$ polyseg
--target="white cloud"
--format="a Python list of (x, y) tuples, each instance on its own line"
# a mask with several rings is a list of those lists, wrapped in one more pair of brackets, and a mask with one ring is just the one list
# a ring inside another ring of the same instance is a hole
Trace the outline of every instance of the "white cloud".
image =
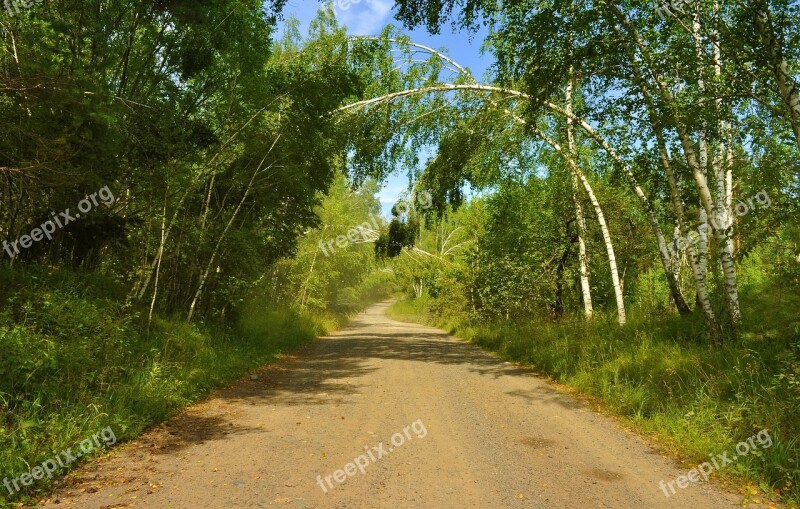
[(406, 186), (387, 186), (382, 189), (378, 195), (380, 202), (386, 204), (394, 204), (398, 199), (402, 192), (406, 190)]
[(391, 11), (393, 4), (393, 0), (334, 0), (334, 10), (339, 21), (348, 27), (348, 33), (355, 35), (376, 35), (388, 22), (391, 15)]

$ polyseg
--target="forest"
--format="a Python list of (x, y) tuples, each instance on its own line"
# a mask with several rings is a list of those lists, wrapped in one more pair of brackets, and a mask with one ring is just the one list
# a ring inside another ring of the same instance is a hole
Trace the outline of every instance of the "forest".
[[(97, 0), (7, 1), (0, 15), (0, 233), (0, 475), (15, 474), (102, 428), (111, 427), (120, 441), (130, 440), (243, 375), (343, 326), (367, 305), (393, 297), (390, 318), (436, 326), (567, 386), (691, 464), (765, 429), (775, 444), (720, 474), (752, 499), (800, 504), (800, 6), (786, 0), (684, 0), (668, 3), (567, 0), (396, 0), (393, 23), (371, 36), (354, 36), (337, 19), (333, 3), (321, 3), (307, 34), (284, 12), (285, 0), (159, 0), (144, 2)], [(479, 77), (444, 49), (425, 46), (408, 35), (415, 29), (489, 33), (482, 45), (493, 65)], [(0, 487), (0, 507), (32, 503), (57, 482), (48, 479), (16, 495)], [(408, 188), (385, 216), (378, 193), (390, 175), (407, 176)]]

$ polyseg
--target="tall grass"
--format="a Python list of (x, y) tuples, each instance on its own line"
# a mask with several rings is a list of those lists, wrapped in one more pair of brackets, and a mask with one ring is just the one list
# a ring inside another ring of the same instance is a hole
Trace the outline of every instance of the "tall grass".
[(545, 321), (539, 323), (481, 322), (462, 316), (440, 316), (432, 313), (430, 298), (398, 301), (388, 312), (398, 320), (417, 321), (437, 326), (494, 352), (506, 359), (526, 364), (562, 383), (600, 400), (608, 411), (627, 418), (643, 433), (653, 435), (690, 464), (702, 463), (709, 454), (732, 450), (737, 443), (763, 429), (769, 430), (774, 444), (758, 454), (742, 457), (719, 474), (724, 477), (748, 481), (765, 492), (778, 493), (786, 500), (800, 502), (800, 332), (799, 317), (786, 311), (799, 308), (800, 296), (783, 296), (792, 300), (778, 305), (773, 301), (764, 300), (747, 303), (746, 327), (740, 339), (721, 348), (711, 348), (703, 341), (704, 329), (701, 317), (678, 318), (667, 313), (656, 316), (632, 308), (627, 326), (618, 327), (613, 316), (600, 315), (590, 324), (576, 318), (559, 324)]
[[(33, 267), (13, 270), (0, 269), (0, 411), (0, 477), (15, 477), (58, 452), (71, 447), (109, 425), (119, 440), (135, 437), (148, 427), (161, 422), (210, 391), (342, 324), (347, 318), (344, 313), (321, 313), (314, 316), (288, 308), (268, 309), (254, 302), (240, 310), (236, 325), (190, 324), (179, 317), (171, 319), (156, 317), (148, 327), (147, 312), (125, 303), (123, 287), (101, 276)], [(36, 481), (26, 492), (13, 497), (0, 485), (0, 507), (26, 500), (48, 490), (48, 478)]]

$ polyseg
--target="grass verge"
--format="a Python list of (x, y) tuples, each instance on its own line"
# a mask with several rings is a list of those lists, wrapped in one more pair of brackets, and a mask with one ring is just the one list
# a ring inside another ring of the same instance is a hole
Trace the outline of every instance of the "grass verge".
[[(741, 457), (712, 476), (736, 486), (745, 497), (754, 502), (779, 497), (794, 507), (800, 502), (800, 361), (797, 318), (766, 316), (750, 317), (746, 323), (754, 323), (738, 343), (715, 349), (698, 343), (697, 338), (702, 337), (703, 323), (697, 318), (639, 316), (634, 310), (626, 327), (618, 327), (613, 317), (598, 316), (592, 323), (577, 321), (518, 324), (507, 322), (478, 322), (464, 318), (438, 315), (431, 311), (432, 301), (424, 295), (421, 299), (397, 301), (387, 314), (394, 319), (436, 326), (498, 354), (503, 358), (523, 364), (599, 402), (606, 412), (625, 418), (639, 432), (652, 438), (680, 457), (687, 470), (708, 460), (709, 455), (735, 450), (736, 444), (765, 429), (772, 438), (772, 445)], [(765, 324), (784, 324), (780, 327), (766, 328)]]
[[(272, 362), (301, 345), (344, 324), (356, 309), (311, 315), (292, 309), (265, 309), (257, 304), (243, 308), (235, 325), (191, 324), (182, 319), (157, 317), (148, 325), (147, 311), (125, 303), (124, 289), (100, 276), (39, 268), (0, 272), (0, 460), (0, 483), (8, 479), (10, 488), (0, 484), (0, 508), (28, 504), (53, 488), (53, 482), (79, 463), (107, 449), (101, 439), (83, 457), (36, 479), (34, 467), (66, 450), (78, 451), (81, 443), (103, 430), (116, 441), (125, 441), (178, 413), (181, 409), (257, 367)], [(16, 478), (19, 492), (9, 480)], [(31, 471), (32, 477), (19, 477)]]

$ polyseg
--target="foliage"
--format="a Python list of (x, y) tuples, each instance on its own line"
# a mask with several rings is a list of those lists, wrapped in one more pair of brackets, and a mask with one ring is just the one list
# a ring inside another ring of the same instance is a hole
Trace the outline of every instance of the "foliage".
[[(269, 362), (327, 330), (320, 319), (285, 308), (266, 310), (260, 303), (257, 314), (252, 307), (244, 310), (237, 325), (196, 326), (179, 319), (157, 318), (148, 324), (146, 311), (129, 305), (118, 299), (126, 290), (109, 278), (32, 265), (27, 270), (0, 270), (0, 280), (5, 291), (0, 302), (0, 344), (4, 353), (0, 360), (0, 472), (14, 477), (53, 455), (52, 451), (65, 450), (106, 426), (110, 426), (119, 440), (127, 440), (178, 412), (181, 408), (265, 362)], [(49, 488), (43, 480), (22, 497), (26, 498)], [(0, 506), (4, 506), (7, 494), (0, 495)]]
[(76, 209), (81, 198), (107, 185), (117, 200), (57, 231), (52, 239), (21, 250), (15, 261), (99, 271), (117, 280), (131, 282), (130, 292), (138, 302), (153, 301), (157, 310), (188, 313), (190, 318), (226, 314), (246, 296), (267, 266), (293, 253), (301, 234), (318, 223), (314, 209), (342, 166), (344, 139), (327, 113), (364, 86), (340, 49), (345, 36), (328, 11), (322, 11), (308, 39), (272, 41), (274, 13), (265, 11), (261, 1), (210, 0), (201, 8), (185, 2), (115, 3), (91, 0), (55, 5), (47, 2), (2, 22), (0, 73), (6, 88), (0, 89), (0, 125), (9, 136), (0, 141), (0, 197), (6, 205), (0, 211), (0, 230), (10, 243), (48, 219), (52, 210)]
[[(485, 47), (496, 61), (484, 84), (443, 51), (421, 46), (391, 26), (378, 37), (349, 37), (327, 4), (303, 38), (292, 20), (281, 38), (272, 38), (283, 1), (223, 0), (149, 2), (71, 0), (38, 4), (0, 23), (0, 201), (0, 232), (11, 243), (103, 187), (116, 198), (24, 250), (0, 263), (0, 404), (0, 465), (14, 469), (106, 422), (128, 438), (221, 383), (338, 324), (355, 311), (397, 289), (416, 299), (409, 307), (510, 358), (526, 362), (598, 398), (642, 427), (673, 438), (692, 457), (725, 446), (760, 427), (775, 430), (777, 446), (737, 467), (798, 499), (798, 322), (794, 313), (800, 282), (798, 236), (800, 159), (799, 8), (786, 1), (697, 2), (665, 17), (635, 2), (439, 0), (398, 0), (400, 20), (436, 32), (447, 19), (469, 31), (485, 21), (490, 31)], [(431, 195), (430, 211), (394, 209), (389, 224), (379, 219), (378, 183), (396, 170), (408, 171), (411, 189)], [(626, 305), (632, 310), (630, 324), (613, 327), (608, 317), (613, 304), (622, 324)]]
[(641, 433), (652, 435), (690, 464), (701, 463), (710, 454), (733, 449), (738, 442), (765, 428), (770, 432), (775, 444), (756, 456), (746, 456), (718, 474), (752, 482), (771, 495), (773, 491), (794, 502), (800, 501), (800, 428), (800, 389), (798, 385), (800, 326), (799, 318), (784, 311), (798, 305), (798, 292), (788, 293), (783, 285), (773, 283), (761, 289), (757, 297), (746, 301), (753, 314), (746, 319), (747, 329), (740, 343), (713, 350), (697, 342), (704, 326), (698, 316), (688, 319), (662, 313), (654, 314), (646, 307), (632, 309), (630, 322), (621, 329), (608, 313), (588, 323), (576, 319), (555, 323), (548, 321), (475, 320), (467, 313), (440, 312), (436, 307), (435, 300), (428, 296), (400, 301), (388, 311), (392, 318), (435, 325), (501, 355), (505, 359), (520, 362), (602, 402), (606, 411), (626, 417)]

